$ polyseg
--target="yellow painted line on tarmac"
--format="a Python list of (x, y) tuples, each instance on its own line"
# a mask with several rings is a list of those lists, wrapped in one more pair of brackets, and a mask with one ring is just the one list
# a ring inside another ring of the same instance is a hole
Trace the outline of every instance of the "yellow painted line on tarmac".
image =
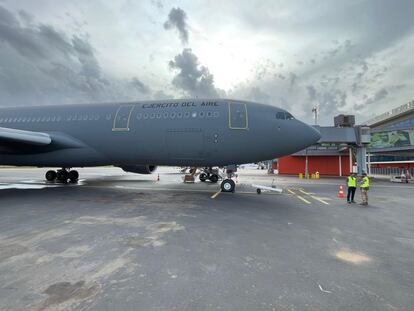
[(309, 196), (315, 200), (316, 200), (326, 205), (328, 205), (330, 204), (323, 199), (319, 197), (312, 195), (315, 193), (310, 193), (305, 191), (301, 189), (299, 191), (304, 194), (308, 195)]
[(293, 194), (294, 195), (299, 199), (307, 204), (311, 204), (311, 202), (307, 200), (303, 197), (297, 194), (293, 191), (291, 189), (287, 189), (289, 193)]
[(315, 196), (311, 196), (312, 198), (326, 205), (329, 205), (329, 203), (320, 198)]
[(214, 193), (211, 197), (213, 199), (215, 199), (221, 192), (221, 190), (217, 191), (219, 192)]
[(304, 202), (308, 204), (310, 204), (312, 203), (301, 196), (300, 195), (296, 195), (297, 197), (298, 198)]

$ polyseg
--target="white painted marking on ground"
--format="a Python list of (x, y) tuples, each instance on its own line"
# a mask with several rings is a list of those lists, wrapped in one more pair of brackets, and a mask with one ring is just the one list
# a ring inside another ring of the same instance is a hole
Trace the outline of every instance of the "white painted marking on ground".
[(326, 293), (332, 293), (332, 292), (328, 290), (324, 290), (320, 284), (318, 284), (319, 289), (323, 292)]

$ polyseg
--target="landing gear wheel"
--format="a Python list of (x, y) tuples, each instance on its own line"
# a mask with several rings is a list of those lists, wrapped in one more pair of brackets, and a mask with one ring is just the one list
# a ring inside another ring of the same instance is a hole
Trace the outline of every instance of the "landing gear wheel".
[(68, 179), (68, 172), (65, 170), (61, 170), (57, 171), (57, 179), (59, 182), (66, 183)]
[(47, 173), (45, 175), (46, 180), (50, 182), (51, 182), (55, 181), (57, 177), (57, 173), (55, 171), (49, 170), (51, 171), (47, 171)]
[(75, 170), (68, 172), (68, 179), (69, 179), (71, 183), (76, 183), (78, 181), (79, 177), (79, 173)]
[(259, 188), (257, 188), (257, 194), (261, 194), (261, 189)]
[(234, 192), (235, 190), (235, 182), (233, 180), (229, 179), (225, 179), (221, 184), (221, 188), (222, 192)]
[(201, 182), (205, 182), (208, 178), (208, 175), (205, 173), (201, 173), (199, 176), (199, 178)]
[(209, 180), (213, 183), (217, 183), (219, 178), (218, 175), (214, 174), (212, 174), (209, 178)]

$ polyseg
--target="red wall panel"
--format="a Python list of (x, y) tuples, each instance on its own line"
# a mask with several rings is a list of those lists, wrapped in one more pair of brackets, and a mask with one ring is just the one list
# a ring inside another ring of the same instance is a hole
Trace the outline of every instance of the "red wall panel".
[[(308, 169), (309, 175), (318, 171), (320, 175), (339, 176), (339, 156), (308, 156)], [(279, 174), (292, 174), (296, 175), (305, 172), (306, 158), (305, 156), (287, 156), (279, 159), (278, 162), (278, 166)], [(343, 177), (349, 174), (349, 156), (341, 156), (342, 173)]]

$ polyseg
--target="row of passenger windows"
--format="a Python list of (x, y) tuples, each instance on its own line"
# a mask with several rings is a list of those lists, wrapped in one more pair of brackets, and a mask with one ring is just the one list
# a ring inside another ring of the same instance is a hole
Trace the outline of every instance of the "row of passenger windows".
[[(69, 121), (97, 121), (101, 119), (101, 116), (97, 114), (80, 114), (76, 115), (68, 115), (65, 119), (60, 116), (44, 116), (22, 117), (0, 117), (0, 123), (20, 123), (59, 122), (63, 120)], [(202, 111), (197, 113), (198, 112), (191, 112), (187, 111), (185, 112), (178, 112), (138, 113), (136, 116), (137, 119), (165, 119), (170, 118), (168, 119), (197, 118), (219, 118), (219, 112), (217, 111), (214, 112), (210, 111), (206, 112)], [(108, 114), (104, 117), (108, 121), (112, 119), (112, 114)]]
[(286, 112), (277, 112), (276, 115), (276, 119), (285, 120), (291, 120), (295, 118), (290, 114), (291, 113)]
[(161, 119), (161, 118), (165, 119), (170, 118), (168, 119), (172, 119), (179, 118), (177, 119), (186, 118), (206, 118), (218, 118), (219, 116), (219, 112), (217, 111), (214, 112), (210, 111), (206, 112), (202, 111), (197, 113), (198, 112), (191, 112), (187, 111), (185, 112), (168, 112), (160, 113), (162, 112), (154, 113), (138, 113), (137, 115), (137, 119)]
[[(0, 123), (14, 123), (45, 122), (60, 122), (64, 119), (60, 116), (35, 116), (31, 117), (0, 117)], [(100, 120), (100, 116), (96, 114), (86, 114), (82, 115), (70, 115), (66, 117), (66, 121), (96, 121)], [(113, 117), (111, 115), (107, 115), (105, 119), (109, 120)]]

